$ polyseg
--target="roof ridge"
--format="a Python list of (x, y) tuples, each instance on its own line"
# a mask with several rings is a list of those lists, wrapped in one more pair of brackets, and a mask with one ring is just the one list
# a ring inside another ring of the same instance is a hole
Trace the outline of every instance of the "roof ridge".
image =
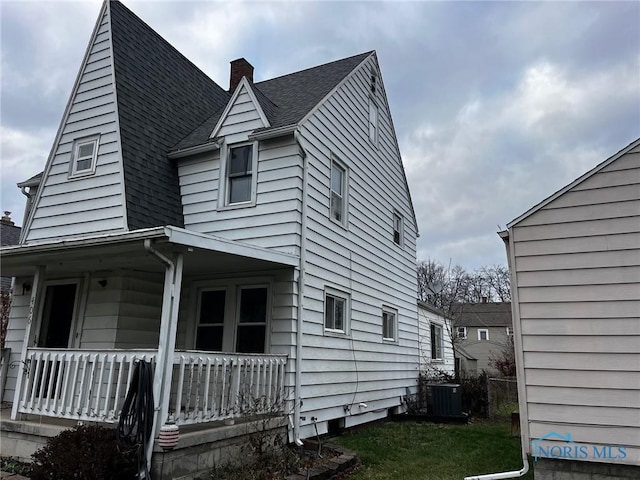
[(342, 58), (318, 65), (299, 70), (275, 77), (258, 82), (254, 85), (259, 85), (276, 80), (295, 75), (312, 70), (318, 69), (324, 67), (334, 64), (346, 61), (362, 56), (363, 58), (370, 55), (376, 51), (374, 50), (369, 51), (347, 57)]

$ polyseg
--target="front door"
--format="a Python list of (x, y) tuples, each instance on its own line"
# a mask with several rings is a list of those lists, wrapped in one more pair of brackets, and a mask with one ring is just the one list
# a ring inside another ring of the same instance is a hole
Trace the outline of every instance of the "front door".
[(77, 283), (67, 283), (65, 284), (53, 284), (46, 287), (45, 299), (42, 312), (40, 331), (37, 340), (37, 346), (47, 348), (69, 348), (71, 328), (73, 321), (76, 302), (77, 287)]

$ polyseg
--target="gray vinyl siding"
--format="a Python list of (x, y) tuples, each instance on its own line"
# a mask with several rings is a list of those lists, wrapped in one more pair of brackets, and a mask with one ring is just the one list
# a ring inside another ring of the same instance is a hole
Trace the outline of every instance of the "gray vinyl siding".
[(627, 448), (627, 457), (614, 462), (640, 465), (640, 149), (637, 145), (627, 152), (512, 226), (512, 246), (516, 263), (510, 267), (515, 270), (525, 375), (528, 424), (530, 441), (550, 432), (571, 432), (574, 443), (623, 446)]
[[(34, 213), (25, 238), (29, 242), (73, 236), (122, 231), (125, 227), (120, 151), (117, 132), (117, 121), (108, 14), (105, 10), (82, 67), (67, 112), (62, 120), (63, 124), (45, 171)], [(100, 134), (95, 174), (71, 179), (69, 173), (74, 140)]]
[(238, 95), (223, 121), (217, 133), (216, 137), (224, 138), (227, 145), (239, 142), (246, 141), (248, 134), (257, 129), (266, 126), (244, 85), (240, 85)]
[(247, 243), (261, 247), (275, 249), (286, 253), (299, 254), (302, 187), (302, 162), (297, 145), (292, 135), (284, 138), (261, 141), (258, 147), (257, 192), (255, 205), (238, 208), (225, 208), (217, 203), (220, 178), (220, 151), (179, 161), (179, 172), (185, 227), (189, 230)]
[[(301, 127), (302, 144), (308, 156), (307, 234), (304, 303), (302, 382), (303, 413), (308, 419), (302, 422), (302, 436), (314, 434), (310, 416), (317, 416), (321, 432), (326, 429), (325, 420), (347, 416), (345, 423), (358, 423), (358, 402), (367, 403), (367, 416), (377, 410), (397, 407), (407, 388), (415, 386), (419, 365), (415, 262), (416, 227), (382, 84), (379, 79), (376, 101), (379, 107), (379, 140), (377, 148), (368, 139), (368, 110), (370, 69), (374, 62), (371, 58), (350, 76)], [(324, 334), (324, 294), (326, 286), (350, 294), (350, 335), (343, 336)], [(347, 213), (345, 227), (329, 219), (329, 181), (332, 153), (347, 167)], [(382, 341), (382, 306), (395, 308), (398, 313), (398, 339), (396, 343)], [(394, 209), (402, 214), (404, 222), (403, 246), (394, 245), (392, 223)], [(345, 412), (344, 405), (353, 405), (351, 412)]]

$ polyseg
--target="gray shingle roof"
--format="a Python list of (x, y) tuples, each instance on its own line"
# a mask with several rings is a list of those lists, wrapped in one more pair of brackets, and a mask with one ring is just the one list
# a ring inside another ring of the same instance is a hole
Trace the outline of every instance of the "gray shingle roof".
[[(211, 134), (231, 96), (135, 15), (117, 0), (109, 0), (113, 46), (113, 56), (123, 161), (128, 226), (130, 230), (163, 225), (184, 226), (176, 163), (167, 157), (168, 152), (209, 143)], [(255, 84), (254, 92), (272, 128), (296, 124), (308, 113), (343, 79), (372, 52), (368, 52)]]
[(184, 226), (176, 163), (167, 158), (166, 151), (210, 116), (211, 112), (223, 108), (231, 96), (213, 81), (159, 35), (118, 1), (110, 1), (113, 54), (124, 171), (128, 224), (130, 230), (161, 225)]
[(467, 303), (455, 305), (454, 314), (456, 320), (456, 326), (477, 326), (481, 327), (508, 326), (512, 326), (511, 302), (490, 302), (488, 303)]
[[(314, 107), (358, 65), (374, 52), (371, 51), (357, 55), (268, 80), (256, 83), (252, 85), (256, 97), (269, 121), (270, 127), (261, 130), (266, 130), (296, 124), (306, 116)], [(174, 146), (173, 150), (180, 150), (209, 142), (209, 136), (214, 129), (223, 112), (224, 107), (213, 113), (205, 122)]]

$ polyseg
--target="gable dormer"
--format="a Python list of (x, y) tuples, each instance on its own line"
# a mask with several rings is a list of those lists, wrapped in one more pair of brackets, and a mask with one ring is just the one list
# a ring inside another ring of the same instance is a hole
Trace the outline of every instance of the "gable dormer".
[(229, 145), (248, 140), (249, 134), (258, 129), (271, 126), (253, 88), (251, 81), (244, 75), (235, 88), (232, 96), (224, 110), (210, 136), (211, 139), (218, 138), (222, 140), (225, 144)]

